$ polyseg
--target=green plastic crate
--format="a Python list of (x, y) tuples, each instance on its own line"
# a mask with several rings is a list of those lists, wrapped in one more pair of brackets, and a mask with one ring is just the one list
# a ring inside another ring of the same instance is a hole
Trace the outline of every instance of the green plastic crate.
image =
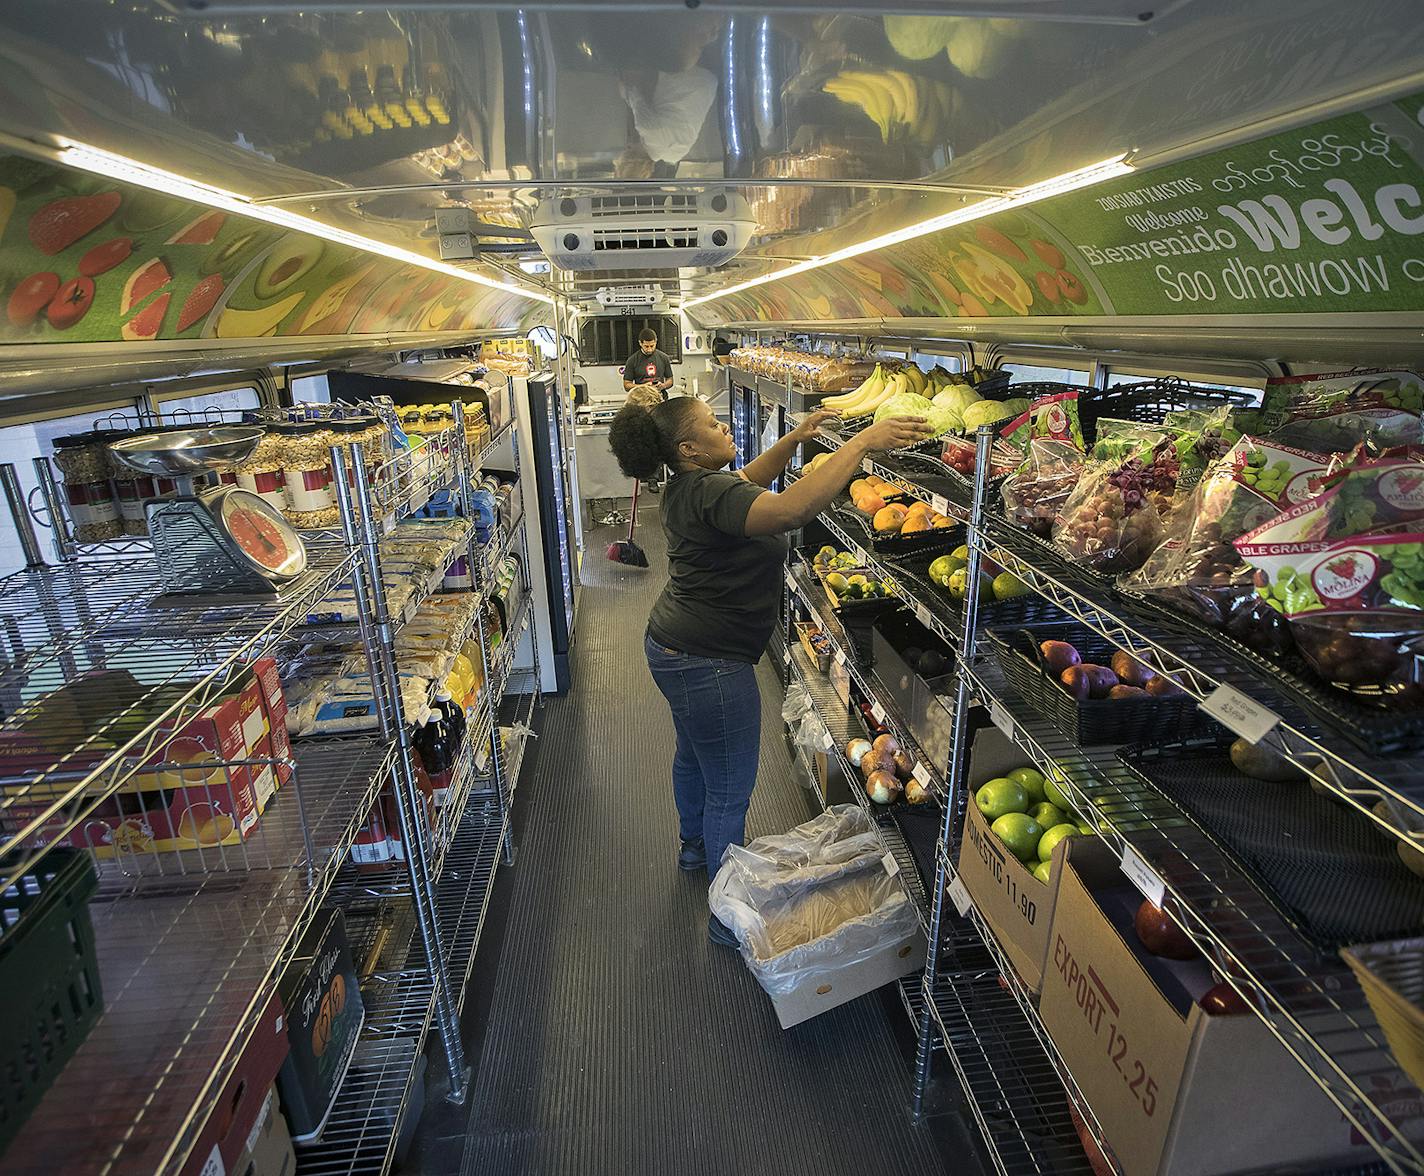
[(98, 884), (90, 854), (81, 850), (55, 849), (33, 870), (0, 896), (0, 1155), (5, 1151), (43, 1095), (82, 1042), (103, 1010), (93, 931), (87, 904)]

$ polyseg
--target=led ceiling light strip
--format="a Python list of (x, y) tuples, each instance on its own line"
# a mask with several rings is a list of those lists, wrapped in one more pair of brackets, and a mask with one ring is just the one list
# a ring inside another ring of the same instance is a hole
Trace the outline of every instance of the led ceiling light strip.
[(1019, 207), (1133, 172), (1125, 156), (1118, 156), (1014, 191), (1005, 196), (986, 199), (970, 206), (917, 223), (819, 257), (810, 258), (780, 270), (684, 302), (683, 307), (687, 308), (863, 254), (1012, 208)]
[(125, 157), (83, 144), (67, 144), (57, 151), (59, 162), (92, 173), (272, 224), (470, 282), (550, 304), (555, 301), (549, 295), (510, 283), (503, 282), (394, 246), (355, 234), (271, 205), (259, 204), (238, 194), (175, 174)]

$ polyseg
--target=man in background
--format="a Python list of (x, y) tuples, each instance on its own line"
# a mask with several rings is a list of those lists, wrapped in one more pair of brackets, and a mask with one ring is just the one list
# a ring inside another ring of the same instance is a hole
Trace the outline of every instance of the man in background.
[(667, 389), (671, 387), (673, 382), (670, 359), (667, 355), (657, 348), (657, 335), (653, 329), (645, 327), (639, 334), (639, 350), (633, 353), (626, 362), (622, 374), (625, 393), (639, 385), (649, 385), (657, 389), (666, 398)]

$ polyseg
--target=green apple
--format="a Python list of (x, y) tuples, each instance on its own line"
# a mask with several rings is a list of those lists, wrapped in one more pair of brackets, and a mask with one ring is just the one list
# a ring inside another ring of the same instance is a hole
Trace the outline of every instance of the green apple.
[(1067, 815), (1057, 806), (1047, 801), (1042, 801), (1031, 805), (1027, 813), (1047, 830), (1067, 821)]
[(1076, 824), (1065, 822), (1049, 828), (1042, 836), (1037, 847), (1037, 855), (1040, 861), (1047, 862), (1051, 858), (1054, 848), (1065, 838), (1078, 835), (1078, 830)]
[(1077, 825), (1078, 832), (1083, 835), (1094, 835), (1096, 830), (1089, 824), (1080, 822)]
[(1024, 864), (1036, 862), (1038, 844), (1044, 832), (1041, 826), (1025, 813), (1020, 811), (1007, 813), (994, 821), (990, 829), (1012, 853)]
[(1021, 767), (1013, 770), (1007, 774), (1007, 778), (1011, 779), (1025, 789), (1033, 803), (1041, 802), (1046, 799), (1045, 786), (1045, 779), (1042, 773), (1032, 767)]
[(1021, 786), (1006, 778), (997, 778), (987, 782), (976, 791), (975, 800), (980, 811), (986, 819), (992, 822), (1007, 814), (1025, 815), (1029, 804), (1028, 796)]
[(1056, 805), (1065, 812), (1073, 812), (1073, 805), (1070, 798), (1057, 782), (1051, 779), (1044, 779), (1044, 798)]
[(1010, 572), (1002, 572), (993, 579), (992, 584), (993, 595), (996, 600), (1002, 600), (1025, 595), (1029, 590), (1027, 586)]
[(1033, 873), (1036, 878), (1046, 884), (1051, 883), (1051, 862), (1047, 861), (1040, 861), (1034, 868)]
[(955, 549), (951, 554), (953, 558), (967, 564), (969, 557), (969, 550), (967, 545), (962, 544)]

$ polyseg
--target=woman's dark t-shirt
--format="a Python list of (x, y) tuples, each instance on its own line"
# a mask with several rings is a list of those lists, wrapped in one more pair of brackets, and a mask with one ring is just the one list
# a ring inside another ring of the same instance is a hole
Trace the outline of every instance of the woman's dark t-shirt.
[(667, 537), (669, 579), (649, 618), (648, 631), (656, 642), (688, 654), (755, 663), (763, 654), (775, 624), (787, 543), (781, 535), (746, 537), (745, 523), (752, 501), (767, 490), (729, 471), (696, 470), (677, 474), (666, 487), (661, 507), (663, 526)]

